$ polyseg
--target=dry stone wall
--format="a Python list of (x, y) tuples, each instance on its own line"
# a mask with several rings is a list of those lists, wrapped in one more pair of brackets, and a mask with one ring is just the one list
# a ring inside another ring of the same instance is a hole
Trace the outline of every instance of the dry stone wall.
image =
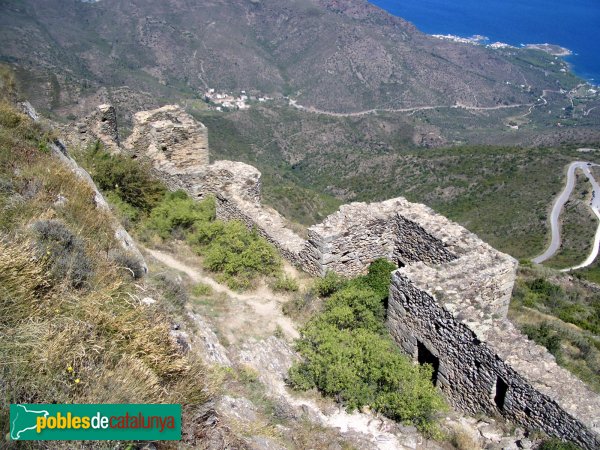
[(557, 366), (552, 356), (544, 349), (529, 341), (504, 319), (496, 319), (491, 324), (490, 333), (477, 332), (457, 313), (452, 313), (444, 307), (434, 294), (416, 286), (400, 268), (392, 277), (388, 313), (388, 326), (395, 339), (404, 350), (418, 360), (426, 354), (436, 370), (436, 384), (446, 395), (456, 408), (473, 413), (483, 411), (488, 414), (500, 414), (530, 429), (540, 429), (551, 435), (570, 440), (588, 449), (600, 448), (598, 414), (600, 407), (598, 397), (567, 371)]
[(240, 220), (276, 246), (285, 258), (311, 274), (321, 276), (330, 271), (349, 277), (364, 273), (371, 262), (379, 258), (389, 258), (401, 267), (394, 275), (390, 290), (388, 326), (398, 344), (419, 361), (433, 364), (438, 385), (456, 407), (469, 412), (500, 413), (519, 424), (576, 442), (586, 448), (600, 448), (599, 433), (600, 399), (569, 373), (557, 366), (552, 356), (544, 349), (527, 340), (506, 319), (517, 268), (517, 260), (494, 249), (464, 228), (422, 205), (398, 198), (372, 204), (358, 203), (343, 206), (321, 223), (308, 229), (308, 239), (303, 239), (288, 228), (285, 219), (272, 209), (261, 205), (260, 171), (240, 162), (219, 161), (209, 165), (206, 129), (178, 107), (170, 106), (136, 114), (136, 127), (124, 147), (137, 156), (149, 158), (157, 172), (171, 188), (185, 190), (196, 199), (212, 193), (217, 201), (217, 217), (227, 220)]
[(176, 175), (194, 173), (197, 168), (208, 165), (209, 161), (208, 142), (208, 132), (205, 126), (183, 111), (180, 107), (173, 105), (168, 105), (155, 110), (138, 112), (134, 116), (134, 127), (131, 135), (123, 145), (136, 155), (142, 155), (151, 159), (155, 168), (160, 171), (172, 175)]
[(363, 273), (371, 262), (379, 258), (387, 258), (400, 265), (421, 261), (432, 263), (446, 262), (457, 258), (455, 251), (461, 251), (456, 245), (456, 237), (446, 231), (451, 228), (464, 230), (423, 205), (411, 203), (403, 198), (398, 198), (370, 204), (362, 203), (354, 203), (342, 206), (338, 212), (327, 217), (324, 222), (308, 229), (309, 239), (300, 256), (303, 265), (307, 266), (308, 271), (316, 275), (324, 275), (328, 270), (347, 276), (354, 276)]

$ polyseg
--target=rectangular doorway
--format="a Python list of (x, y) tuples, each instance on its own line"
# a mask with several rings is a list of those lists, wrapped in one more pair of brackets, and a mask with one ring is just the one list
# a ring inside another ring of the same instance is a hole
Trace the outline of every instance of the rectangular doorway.
[(439, 358), (434, 355), (421, 341), (417, 341), (417, 360), (420, 365), (429, 364), (433, 367), (432, 382), (435, 386), (438, 378), (439, 364)]

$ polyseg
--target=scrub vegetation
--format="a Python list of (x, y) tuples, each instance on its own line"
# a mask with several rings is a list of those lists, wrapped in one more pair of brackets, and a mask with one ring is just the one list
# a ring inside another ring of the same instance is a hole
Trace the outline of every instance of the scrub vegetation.
[[(169, 334), (172, 322), (161, 308), (147, 309), (140, 305), (138, 287), (130, 271), (116, 263), (113, 255), (122, 251), (114, 236), (110, 215), (96, 207), (92, 189), (49, 153), (49, 146), (54, 138), (44, 127), (31, 121), (12, 106), (13, 95), (11, 75), (3, 71), (0, 75), (0, 243), (0, 397), (0, 430), (4, 439), (9, 430), (8, 406), (12, 403), (136, 403), (141, 399), (150, 403), (183, 403), (183, 431), (192, 442), (203, 434), (203, 424), (197, 421), (198, 414), (218, 391), (219, 379), (194, 353), (184, 354)], [(56, 443), (50, 448), (73, 448)], [(123, 198), (134, 198), (123, 191)]]
[(340, 283), (331, 275), (316, 284), (317, 291), (328, 296), (322, 311), (314, 316), (303, 328), (296, 347), (304, 359), (292, 367), (289, 374), (289, 382), (294, 388), (302, 390), (316, 388), (324, 394), (336, 398), (350, 411), (369, 407), (393, 419), (416, 425), (420, 430), (432, 435), (440, 435), (435, 420), (446, 407), (441, 395), (434, 387), (431, 381), (433, 369), (428, 365), (415, 365), (406, 355), (402, 354), (391, 338), (384, 324), (385, 314), (385, 303), (388, 294), (390, 275), (395, 266), (386, 260), (378, 260), (371, 264), (367, 275)]

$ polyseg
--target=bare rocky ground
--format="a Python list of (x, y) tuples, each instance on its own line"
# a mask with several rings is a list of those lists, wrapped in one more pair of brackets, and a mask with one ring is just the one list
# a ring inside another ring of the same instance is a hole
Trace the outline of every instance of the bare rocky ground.
[[(470, 418), (451, 412), (442, 421), (442, 427), (451, 436), (447, 442), (428, 441), (413, 427), (399, 424), (368, 411), (349, 413), (331, 400), (323, 398), (317, 392), (297, 393), (288, 388), (285, 381), (288, 369), (298, 357), (293, 348), (293, 340), (299, 336), (297, 325), (281, 311), (283, 304), (291, 299), (291, 294), (273, 293), (265, 284), (259, 285), (253, 292), (241, 293), (235, 292), (215, 281), (211, 274), (203, 271), (199, 259), (184, 246), (167, 249), (145, 249), (151, 271), (169, 272), (180, 279), (183, 284), (191, 286), (201, 283), (211, 287), (212, 293), (202, 296), (192, 296), (185, 309), (185, 320), (172, 331), (183, 346), (197, 352), (224, 374), (224, 386), (222, 394), (215, 404), (216, 420), (240, 437), (240, 442), (227, 442), (222, 439), (213, 439), (207, 442), (207, 448), (291, 449), (341, 449), (350, 448), (363, 449), (438, 450), (456, 448), (465, 450), (486, 449), (526, 449), (534, 447), (534, 442), (526, 438), (522, 430), (512, 428), (503, 422), (489, 418)], [(285, 270), (298, 279), (301, 286), (305, 287), (311, 280), (288, 265)], [(143, 299), (151, 307), (153, 299)]]

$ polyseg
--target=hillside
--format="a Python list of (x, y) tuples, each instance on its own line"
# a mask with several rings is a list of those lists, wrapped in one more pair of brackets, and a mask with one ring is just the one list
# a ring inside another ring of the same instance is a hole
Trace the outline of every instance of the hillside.
[[(238, 202), (233, 189), (223, 187), (216, 198), (205, 192), (203, 201), (189, 184), (181, 191), (169, 192), (172, 180), (160, 170), (150, 170), (153, 144), (138, 144), (157, 137), (142, 135), (150, 116), (164, 127), (169, 120), (188, 128), (188, 135), (179, 128), (175, 147), (171, 128), (159, 138), (171, 143), (168, 164), (181, 163), (199, 177), (201, 168), (178, 158), (197, 144), (204, 130), (176, 106), (143, 113), (124, 149), (140, 147), (141, 153), (109, 152), (114, 133), (105, 134), (106, 146), (92, 136), (86, 145), (68, 150), (57, 135), (62, 132), (80, 133), (80, 128), (62, 127), (60, 132), (17, 100), (11, 75), (2, 67), (0, 111), (0, 301), (3, 314), (0, 323), (4, 402), (127, 402), (138, 401), (182, 403), (184, 407), (183, 439), (176, 447), (237, 448), (402, 448), (463, 449), (503, 447), (575, 448), (507, 424), (500, 419), (448, 411), (434, 384), (443, 382), (435, 362), (417, 366), (399, 349), (388, 312), (398, 312), (394, 289), (389, 290), (389, 274), (396, 264), (380, 259), (369, 264), (367, 275), (344, 278), (332, 272), (316, 281), (286, 264), (259, 222), (251, 230), (234, 216), (223, 222), (223, 202)], [(585, 283), (562, 287), (567, 276), (548, 283), (528, 271), (517, 286), (514, 313), (521, 329), (554, 354), (559, 362), (597, 389), (596, 299)], [(394, 218), (400, 208), (411, 208), (410, 217), (429, 229), (452, 233), (464, 253), (458, 267), (440, 239), (428, 243), (461, 272), (479, 274), (479, 264), (493, 262), (484, 277), (499, 281), (504, 304), (507, 308), (517, 261), (486, 246), (467, 231), (423, 206), (397, 199), (384, 204), (345, 206), (338, 214), (367, 222), (347, 230), (358, 235), (341, 249), (347, 255), (354, 242), (362, 242), (360, 234), (381, 226), (382, 212), (363, 214), (372, 208), (385, 208)], [(561, 317), (547, 326), (526, 321), (528, 308)], [(207, 170), (245, 166), (237, 162), (203, 160)], [(337, 233), (331, 225), (340, 222), (332, 215), (322, 228), (335, 239), (348, 233)], [(465, 156), (446, 166), (463, 167), (474, 156), (463, 150)], [(350, 261), (364, 265), (365, 257), (348, 257), (337, 270)], [(240, 182), (253, 193), (247, 179), (233, 182), (222, 179), (225, 187)], [(138, 448), (136, 443), (114, 442), (115, 448)], [(411, 258), (411, 248), (400, 245), (401, 258)], [(42, 443), (31, 448), (71, 448), (70, 444), (47, 446)], [(0, 426), (8, 431), (8, 416), (2, 411)], [(103, 448), (87, 442), (76, 448)], [(470, 277), (465, 284), (475, 287), (479, 281)], [(493, 148), (497, 166), (505, 164)], [(157, 443), (156, 448), (175, 448), (168, 443)], [(186, 172), (179, 172), (179, 181), (185, 182)], [(321, 258), (334, 265), (337, 258)], [(462, 266), (468, 259), (475, 269)], [(94, 118), (104, 125), (102, 113)], [(546, 353), (546, 363), (556, 366)], [(579, 436), (566, 437), (580, 443)], [(465, 173), (477, 166), (475, 160)]]
[[(118, 100), (133, 99), (139, 103), (158, 103), (160, 98), (192, 98), (209, 87), (219, 90), (245, 90), (274, 96), (291, 95), (302, 105), (330, 111), (349, 112), (380, 108), (407, 108), (421, 106), (464, 104), (479, 107), (491, 107), (535, 103), (545, 90), (572, 89), (580, 80), (570, 74), (559, 71), (563, 64), (549, 65), (555, 58), (538, 51), (509, 49), (498, 50), (440, 40), (421, 33), (410, 23), (392, 16), (364, 0), (248, 0), (191, 2), (182, 0), (131, 2), (108, 0), (92, 2), (49, 0), (4, 1), (0, 2), (0, 37), (5, 44), (0, 51), (0, 59), (19, 66), (21, 78), (34, 105), (64, 112), (88, 106), (85, 100), (108, 95)], [(45, 81), (47, 92), (41, 92), (36, 85)]]

